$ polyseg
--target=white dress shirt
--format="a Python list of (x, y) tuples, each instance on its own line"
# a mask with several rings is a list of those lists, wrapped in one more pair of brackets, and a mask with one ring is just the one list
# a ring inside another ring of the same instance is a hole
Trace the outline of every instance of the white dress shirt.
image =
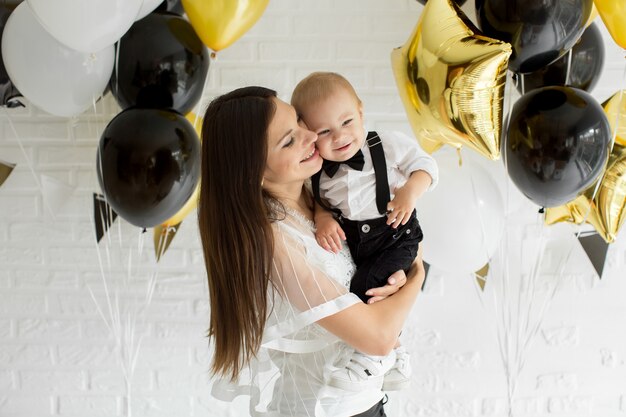
[[(331, 179), (323, 170), (320, 177), (320, 195), (331, 207), (339, 209), (343, 216), (351, 220), (360, 221), (381, 217), (376, 204), (376, 179), (370, 151), (367, 147), (367, 140), (361, 149), (364, 156), (364, 165), (362, 171), (355, 170), (345, 164), (341, 164), (338, 170)], [(395, 198), (394, 190), (403, 185), (414, 171), (421, 170), (425, 171), (432, 177), (432, 182), (428, 190), (434, 189), (438, 180), (438, 168), (435, 160), (419, 146), (418, 141), (400, 132), (378, 132), (384, 151), (391, 199)]]

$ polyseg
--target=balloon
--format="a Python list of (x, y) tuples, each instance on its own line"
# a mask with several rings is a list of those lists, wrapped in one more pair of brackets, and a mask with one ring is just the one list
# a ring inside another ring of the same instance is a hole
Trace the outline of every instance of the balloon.
[(450, 149), (442, 149), (433, 155), (438, 164), (440, 173), (437, 187), (417, 201), (417, 215), (424, 233), (423, 250), (423, 257), (426, 262), (445, 271), (455, 273), (469, 273), (479, 270), (487, 264), (497, 248), (501, 239), (504, 226), (504, 207), (498, 187), (488, 173), (480, 165), (469, 163), (465, 158), (459, 166), (459, 156)]
[(587, 92), (569, 87), (553, 86), (534, 90), (521, 97), (514, 105), (510, 115), (507, 135), (504, 142), (504, 149), (508, 174), (515, 184), (530, 200), (543, 207), (552, 207), (561, 205), (572, 200), (593, 183), (602, 172), (607, 160), (611, 138), (609, 124), (601, 106)]
[(603, 107), (612, 130), (614, 133), (617, 124), (617, 131), (615, 134), (615, 142), (623, 146), (626, 146), (626, 90), (624, 90), (615, 94), (602, 104)]
[(140, 8), (136, 17), (135, 16), (135, 21), (139, 20), (143, 18), (156, 9), (162, 2), (162, 0), (143, 0)]
[(590, 26), (597, 17), (599, 13), (595, 5), (595, 3), (592, 7), (592, 10), (588, 19), (585, 26), (587, 27)]
[(98, 148), (97, 169), (99, 182), (104, 194), (114, 211), (129, 222), (140, 227), (151, 227), (162, 223), (177, 213), (194, 192), (200, 175), (200, 144), (193, 127), (182, 115), (169, 110), (132, 108), (119, 113), (108, 125), (103, 132)]
[(592, 10), (592, 0), (476, 0), (475, 4), (479, 25), (486, 35), (512, 43), (513, 51), (508, 68), (517, 73), (526, 73), (535, 71), (555, 61), (574, 45), (582, 33)]
[(626, 28), (624, 24), (626, 20), (626, 3), (622, 0), (594, 0), (594, 3), (603, 21), (609, 32), (617, 44), (623, 48), (626, 48)]
[[(461, 6), (467, 1), (465, 0), (454, 0), (454, 3), (458, 6), (460, 7)], [(423, 5), (425, 5), (426, 4), (428, 0), (416, 0)]]
[(112, 45), (119, 40), (122, 36), (131, 26), (135, 20), (142, 4), (143, 0), (26, 0), (45, 29), (60, 42), (70, 48), (87, 53), (97, 52)]
[[(198, 183), (192, 195), (176, 214), (161, 224), (162, 228), (166, 229), (169, 227), (173, 227), (181, 223), (187, 215), (197, 207), (200, 189), (200, 180)], [(188, 113), (185, 117), (194, 127), (199, 138), (201, 137), (201, 129), (203, 122), (203, 118), (193, 113)]]
[[(20, 96), (21, 94), (14, 86), (7, 73), (2, 56), (0, 56), (0, 106), (15, 107), (19, 106), (21, 104), (15, 99)], [(7, 20), (8, 20), (11, 10), (4, 5), (0, 5), (0, 44), (2, 39), (2, 35)]]
[(414, 133), (425, 150), (432, 153), (443, 144), (449, 144), (458, 148), (465, 144), (490, 159), (498, 159), (500, 152), (500, 135), (502, 120), (503, 100), (507, 63), (511, 50), (509, 44), (481, 36), (462, 12), (455, 9), (449, 0), (431, 0), (426, 5), (413, 33), (402, 47), (394, 49), (391, 55), (392, 65), (397, 86)]
[(610, 155), (606, 170), (600, 181), (599, 186), (596, 193), (596, 184), (592, 185), (580, 196), (574, 200), (562, 206), (551, 208), (546, 211), (545, 223), (550, 224), (567, 221), (579, 224), (585, 221), (593, 226), (607, 243), (613, 243), (621, 227), (626, 220), (626, 147), (616, 143)]
[(123, 109), (135, 106), (146, 108), (171, 108), (183, 114), (189, 112), (201, 97), (204, 83), (208, 72), (209, 62), (208, 52), (188, 22), (180, 16), (168, 13), (152, 13), (143, 19), (135, 23), (120, 41), (116, 68), (111, 79), (111, 90), (118, 103)]
[(219, 51), (229, 46), (238, 39), (255, 24), (265, 10), (269, 0), (182, 0), (183, 7), (189, 19), (197, 34), (208, 47), (214, 51)]
[(114, 62), (114, 47), (110, 46), (95, 53), (88, 54), (75, 51), (60, 43), (44, 30), (32, 12), (27, 2), (23, 2), (16, 8), (7, 21), (2, 39), (2, 54), (8, 75), (13, 83), (26, 98), (36, 106), (52, 114), (65, 117), (79, 114), (94, 103), (104, 90), (110, 78)]
[(183, 16), (182, 15), (184, 12), (182, 5), (179, 0), (144, 0), (138, 14), (135, 20), (139, 20), (146, 16), (150, 13), (154, 11), (161, 12), (168, 12)]
[(526, 74), (515, 74), (518, 78), (517, 89), (521, 94), (543, 86), (558, 85), (565, 85), (589, 91), (593, 89), (599, 79), (604, 63), (605, 50), (602, 36), (597, 26), (593, 24), (586, 28), (581, 37), (571, 50), (551, 64), (536, 71)]
[(180, 0), (164, 0), (156, 9), (156, 11), (167, 12), (173, 13), (181, 16), (184, 14), (184, 10)]

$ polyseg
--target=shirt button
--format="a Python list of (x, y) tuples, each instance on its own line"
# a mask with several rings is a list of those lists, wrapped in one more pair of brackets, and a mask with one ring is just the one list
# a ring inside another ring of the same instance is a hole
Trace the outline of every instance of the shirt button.
[(361, 229), (363, 233), (368, 233), (370, 230), (370, 226), (367, 224), (363, 224), (365, 225), (362, 225)]
[(411, 233), (411, 230), (409, 229), (407, 229), (405, 233), (407, 234), (407, 235)]

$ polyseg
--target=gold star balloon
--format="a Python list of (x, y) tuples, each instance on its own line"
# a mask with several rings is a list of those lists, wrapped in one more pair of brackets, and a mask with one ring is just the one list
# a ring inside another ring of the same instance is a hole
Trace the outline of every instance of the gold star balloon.
[(459, 8), (449, 0), (429, 0), (412, 34), (403, 46), (392, 51), (391, 58), (396, 83), (412, 128), (422, 147), (430, 154), (446, 143), (458, 148), (467, 145), (481, 154), (493, 160), (499, 159), (504, 89), (509, 56), (511, 52), (510, 44), (481, 35)]
[[(617, 92), (602, 104), (611, 128), (615, 135), (615, 141), (621, 145), (626, 146), (626, 90), (622, 90)], [(617, 125), (617, 132), (615, 132), (615, 128)]]
[(591, 224), (607, 243), (613, 242), (626, 219), (626, 112), (624, 108), (626, 104), (626, 92), (618, 92), (603, 104), (604, 109), (614, 133), (617, 122), (617, 131), (614, 145), (610, 154), (606, 169), (598, 184), (597, 182), (574, 200), (564, 205), (546, 210), (545, 224), (552, 224), (562, 222), (570, 222), (578, 224), (585, 222)]

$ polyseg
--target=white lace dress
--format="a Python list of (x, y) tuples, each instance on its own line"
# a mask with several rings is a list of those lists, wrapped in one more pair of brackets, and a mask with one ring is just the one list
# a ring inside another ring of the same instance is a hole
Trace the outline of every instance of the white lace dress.
[(231, 401), (238, 395), (250, 395), (249, 413), (253, 416), (299, 416), (334, 417), (351, 416), (369, 409), (383, 397), (382, 391), (374, 389), (349, 392), (327, 386), (329, 374), (346, 362), (353, 350), (339, 339), (317, 324), (318, 320), (360, 302), (359, 298), (347, 290), (355, 268), (346, 245), (338, 255), (323, 250), (314, 239), (314, 224), (294, 211), (289, 211), (286, 219), (275, 223), (275, 252), (272, 279), (274, 286), (269, 290), (270, 312), (263, 337), (262, 347), (257, 357), (235, 385), (222, 380), (214, 382), (212, 394), (217, 399)]

